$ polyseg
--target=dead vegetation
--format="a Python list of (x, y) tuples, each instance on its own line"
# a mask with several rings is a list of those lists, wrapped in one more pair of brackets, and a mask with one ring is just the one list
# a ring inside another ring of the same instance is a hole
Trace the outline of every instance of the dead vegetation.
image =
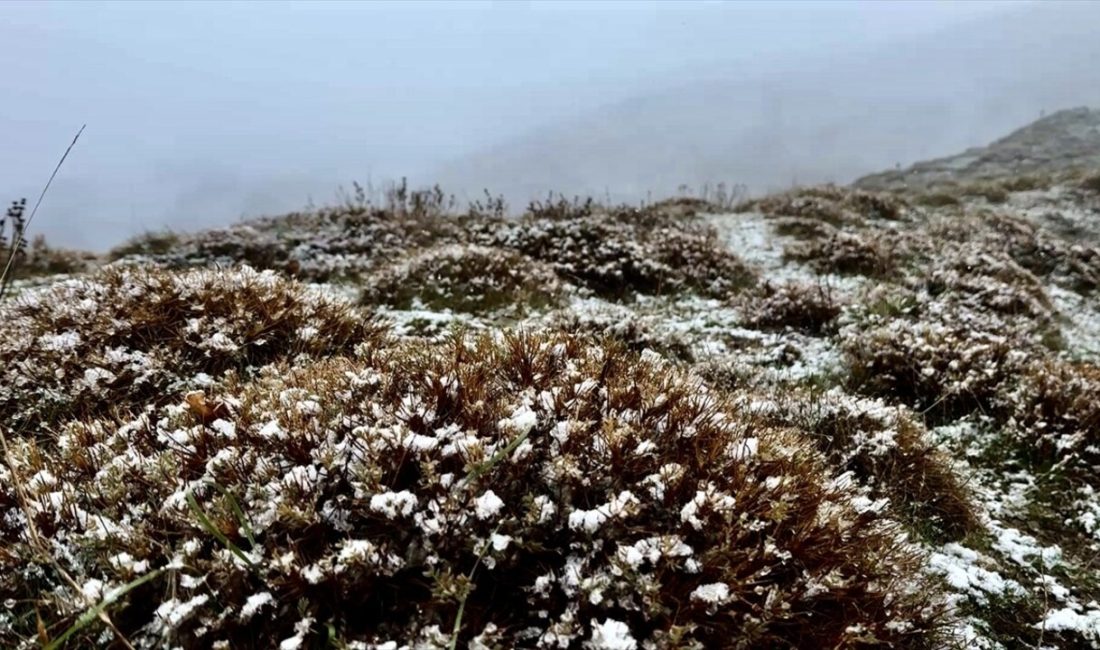
[[(934, 646), (942, 613), (920, 571), (920, 555), (899, 537), (897, 527), (844, 481), (831, 481), (822, 458), (793, 430), (765, 426), (727, 400), (665, 366), (654, 365), (614, 346), (593, 346), (578, 338), (516, 334), (366, 350), (360, 357), (291, 367), (277, 364), (251, 384), (230, 383), (202, 400), (225, 408), (212, 422), (175, 403), (131, 418), (70, 423), (51, 447), (17, 446), (15, 470), (25, 476), (33, 498), (31, 514), (91, 591), (102, 593), (156, 567), (160, 575), (123, 596), (111, 607), (114, 625), (138, 645), (270, 647), (284, 641), (382, 644), (392, 639), (440, 648), (447, 645), (560, 646), (617, 642), (621, 647), (838, 647), (874, 644), (907, 647)], [(0, 487), (4, 545), (0, 598), (43, 594), (46, 637), (53, 637), (81, 613), (75, 597), (25, 554), (7, 482)], [(32, 615), (0, 631), (11, 644), (36, 632)], [(92, 625), (73, 640), (93, 644), (100, 632)]]
[(791, 283), (775, 286), (766, 283), (753, 297), (746, 301), (747, 323), (755, 327), (780, 330), (789, 329), (812, 335), (823, 335), (833, 329), (835, 321), (841, 312), (841, 308), (828, 288), (822, 284), (812, 285)]
[[(832, 187), (803, 189), (737, 206), (750, 211), (727, 221), (707, 214), (731, 208), (688, 197), (633, 209), (552, 197), (513, 217), (491, 194), (462, 212), (439, 188), (415, 192), (398, 185), (380, 200), (360, 186), (339, 206), (194, 234), (152, 234), (115, 252), (125, 265), (31, 291), (0, 308), (0, 416), (12, 426), (13, 460), (0, 471), (0, 603), (0, 646), (70, 635), (73, 645), (272, 647), (282, 643), (356, 648), (393, 647), (944, 647), (984, 639), (1071, 648), (1100, 643), (1093, 562), (1097, 548), (1100, 377), (1090, 345), (1100, 258), (1090, 239), (1067, 235), (1050, 212), (1087, 201), (1088, 189), (1028, 177), (935, 188), (958, 200), (937, 205), (914, 193), (895, 196)], [(775, 251), (731, 250), (730, 241), (755, 241), (760, 232), (782, 237)], [(51, 565), (26, 537), (38, 529), (57, 557)], [(113, 631), (86, 612), (107, 599)], [(395, 324), (392, 332), (372, 319), (373, 305)], [(59, 578), (56, 565), (80, 578), (77, 587)], [(362, 308), (331, 297), (358, 294)]]
[(215, 379), (228, 370), (242, 371), (296, 355), (321, 356), (349, 349), (352, 344), (379, 336), (380, 328), (367, 316), (287, 280), (246, 268), (234, 271), (192, 271), (179, 274), (135, 267), (112, 267), (86, 278), (63, 281), (38, 294), (17, 297), (0, 308), (0, 416), (11, 430), (42, 437), (47, 433), (40, 429), (72, 417), (92, 416), (160, 403), (200, 373)]
[(519, 311), (549, 307), (560, 301), (563, 289), (562, 284), (551, 267), (516, 253), (482, 246), (449, 244), (428, 249), (405, 262), (391, 266), (365, 279), (362, 297), (363, 304), (381, 304), (400, 309), (422, 308), (482, 313), (498, 310)]

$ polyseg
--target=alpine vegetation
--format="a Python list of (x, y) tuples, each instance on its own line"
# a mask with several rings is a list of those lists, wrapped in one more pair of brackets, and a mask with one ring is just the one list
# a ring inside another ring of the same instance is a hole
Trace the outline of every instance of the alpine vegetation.
[[(946, 159), (862, 179), (854, 188), (824, 185), (736, 203), (688, 196), (635, 207), (553, 197), (514, 213), (492, 194), (463, 210), (440, 190), (395, 185), (377, 203), (359, 186), (341, 204), (204, 232), (146, 233), (101, 258), (6, 241), (22, 263), (0, 310), (0, 647), (505, 649), (1100, 647), (1100, 205), (1095, 168), (1062, 164), (1042, 138), (1071, 139), (1091, 129), (1092, 111), (1068, 111), (1033, 132), (994, 143), (971, 167)], [(1087, 142), (1074, 140), (1073, 160), (1088, 161)], [(1026, 176), (1001, 168), (1016, 159)]]

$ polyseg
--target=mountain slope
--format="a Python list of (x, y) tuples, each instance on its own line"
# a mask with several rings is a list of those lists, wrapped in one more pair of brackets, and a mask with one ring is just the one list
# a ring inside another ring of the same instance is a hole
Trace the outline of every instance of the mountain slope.
[(1100, 59), (1100, 39), (1095, 39), (1094, 26), (1100, 23), (1100, 5), (1081, 3), (1032, 6), (892, 47), (763, 69), (746, 63), (715, 71), (689, 71), (686, 83), (595, 110), (442, 166), (434, 177), (446, 187), (477, 197), (485, 186), (521, 203), (552, 190), (630, 200), (675, 192), (681, 184), (698, 187), (719, 182), (744, 184), (756, 192), (786, 187), (793, 183), (848, 182), (871, 171), (907, 164), (987, 142), (1039, 116), (1042, 111), (1084, 104), (1100, 104), (1100, 70), (1087, 62)]
[(976, 147), (959, 154), (917, 163), (904, 170), (888, 171), (861, 177), (853, 185), (868, 189), (925, 188), (944, 183), (976, 182), (1025, 174), (1049, 174), (1081, 169), (1100, 168), (1100, 109), (1078, 108), (1059, 111), (1034, 122), (984, 147)]

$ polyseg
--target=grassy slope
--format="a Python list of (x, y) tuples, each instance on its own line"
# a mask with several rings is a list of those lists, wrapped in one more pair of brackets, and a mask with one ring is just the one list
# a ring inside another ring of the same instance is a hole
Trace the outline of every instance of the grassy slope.
[[(0, 492), (1, 580), (0, 641), (34, 643), (40, 616), (46, 636), (56, 638), (113, 589), (153, 570), (164, 571), (108, 607), (111, 624), (136, 645), (319, 643), (366, 647), (389, 640), (445, 648), (456, 628), (463, 644), (634, 647), (740, 642), (746, 645), (1077, 646), (1100, 645), (1100, 592), (1094, 559), (1100, 551), (1100, 410), (1088, 396), (1100, 392), (1100, 253), (1092, 246), (1100, 194), (1077, 177), (944, 190), (944, 197), (877, 195), (835, 188), (804, 189), (721, 212), (688, 200), (635, 211), (564, 202), (536, 206), (520, 221), (504, 220), (490, 208), (457, 216), (435, 194), (402, 195), (384, 209), (360, 204), (203, 233), (135, 241), (117, 253), (123, 268), (24, 292), (3, 310), (0, 406), (12, 450)], [(98, 620), (77, 632), (85, 644), (108, 641), (116, 632)], [(204, 271), (242, 261), (272, 272)]]

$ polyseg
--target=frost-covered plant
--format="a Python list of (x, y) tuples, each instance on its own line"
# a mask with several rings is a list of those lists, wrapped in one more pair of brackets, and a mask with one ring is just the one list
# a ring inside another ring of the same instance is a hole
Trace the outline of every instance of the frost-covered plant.
[(974, 246), (948, 246), (941, 247), (923, 275), (923, 288), (933, 298), (965, 303), (972, 307), (1010, 316), (1020, 316), (1043, 321), (1051, 319), (1051, 305), (1040, 281), (1030, 272), (1005, 255)]
[(998, 411), (1016, 438), (1024, 455), (1041, 467), (1057, 466), (1064, 473), (1095, 486), (1100, 486), (1100, 377), (1100, 368), (1093, 363), (1045, 359), (1034, 359), (1018, 375), (1018, 381), (1006, 386), (998, 400)]
[(595, 211), (590, 207), (573, 209), (543, 210), (530, 214), (518, 221), (504, 223), (481, 234), (477, 239), (484, 245), (511, 249), (550, 265), (565, 280), (586, 288), (603, 297), (621, 298), (634, 294), (673, 294), (687, 291), (715, 297), (725, 297), (755, 282), (752, 271), (719, 241), (714, 229), (693, 218), (668, 216), (655, 210), (645, 211), (629, 210)]
[(840, 315), (841, 309), (826, 286), (819, 284), (815, 285), (789, 282), (778, 286), (766, 283), (746, 302), (747, 322), (754, 327), (780, 330), (789, 329), (813, 335), (819, 335), (825, 333), (833, 327), (835, 319)]
[(345, 303), (268, 272), (258, 272), (246, 267), (227, 271), (192, 271), (176, 273), (136, 267), (112, 267), (85, 278), (64, 280), (41, 290), (29, 291), (0, 306), (0, 419), (13, 429), (39, 435), (34, 427), (67, 417), (90, 416), (161, 403), (182, 386), (217, 379), (228, 370), (243, 370), (302, 354), (315, 357), (351, 349), (355, 344), (382, 336), (380, 326)]
[(890, 194), (868, 192), (829, 185), (815, 187), (799, 188), (786, 193), (774, 195), (748, 203), (745, 208), (759, 211), (771, 216), (798, 217), (828, 223), (835, 226), (850, 224), (858, 225), (865, 220), (898, 220), (903, 218), (907, 207), (904, 201)]
[(511, 311), (552, 306), (561, 297), (562, 285), (553, 269), (547, 265), (514, 252), (472, 245), (449, 244), (430, 248), (406, 261), (388, 267), (365, 279), (362, 297), (363, 304), (381, 304), (403, 309), (415, 306), (435, 310), (448, 309), (476, 313), (505, 309)]
[[(151, 570), (164, 571), (113, 604), (112, 620), (137, 647), (299, 647), (327, 642), (354, 647), (825, 647), (934, 645), (943, 613), (935, 587), (920, 577), (920, 557), (883, 513), (829, 466), (796, 429), (774, 426), (670, 367), (576, 337), (520, 335), (453, 339), (440, 346), (408, 341), (314, 364), (271, 367), (253, 382), (132, 417), (69, 424), (48, 449), (24, 439), (13, 452), (32, 497), (31, 515), (88, 594), (98, 597)], [(28, 593), (40, 599), (45, 636), (53, 636), (80, 615), (73, 592), (25, 552), (21, 513), (13, 509), (8, 481), (0, 482), (0, 600), (15, 599), (20, 613), (0, 634), (8, 647), (39, 638)], [(74, 642), (95, 645), (99, 628), (81, 630)], [(196, 403), (222, 413), (212, 421)]]
[(838, 231), (827, 238), (818, 238), (795, 242), (785, 247), (784, 258), (788, 260), (802, 262), (819, 273), (828, 273), (840, 275), (862, 275), (870, 277), (885, 277), (895, 271), (897, 264), (897, 253), (881, 238), (868, 233), (860, 234)]
[(321, 281), (343, 278), (358, 278), (387, 264), (403, 260), (411, 251), (443, 241), (460, 242), (466, 240), (466, 221), (490, 223), (493, 219), (487, 216), (459, 216), (437, 213), (437, 206), (414, 202), (407, 192), (402, 203), (388, 208), (373, 207), (369, 204), (322, 208), (312, 212), (256, 219), (242, 224), (190, 234), (174, 233), (149, 235), (132, 241), (109, 253), (110, 259), (131, 259), (172, 267), (251, 265), (256, 268), (287, 272), (302, 279)]
[(926, 539), (941, 540), (957, 540), (979, 529), (979, 521), (968, 490), (958, 476), (949, 459), (929, 443), (925, 430), (904, 407), (889, 406), (880, 400), (852, 397), (837, 388), (822, 395), (791, 394), (773, 403), (767, 414), (778, 423), (794, 426), (805, 432), (837, 467), (849, 472), (857, 483), (869, 487), (871, 498), (885, 500), (879, 507), (888, 507), (893, 514)]
[(917, 321), (896, 319), (870, 329), (854, 326), (847, 332), (843, 344), (848, 366), (847, 387), (859, 393), (892, 399), (918, 410), (925, 416), (937, 421), (948, 421), (976, 411), (989, 411), (1006, 379), (1012, 375), (1033, 348), (1017, 332), (1007, 328), (997, 331), (990, 330), (999, 323), (963, 309), (949, 311), (946, 307), (940, 318), (930, 317)]

